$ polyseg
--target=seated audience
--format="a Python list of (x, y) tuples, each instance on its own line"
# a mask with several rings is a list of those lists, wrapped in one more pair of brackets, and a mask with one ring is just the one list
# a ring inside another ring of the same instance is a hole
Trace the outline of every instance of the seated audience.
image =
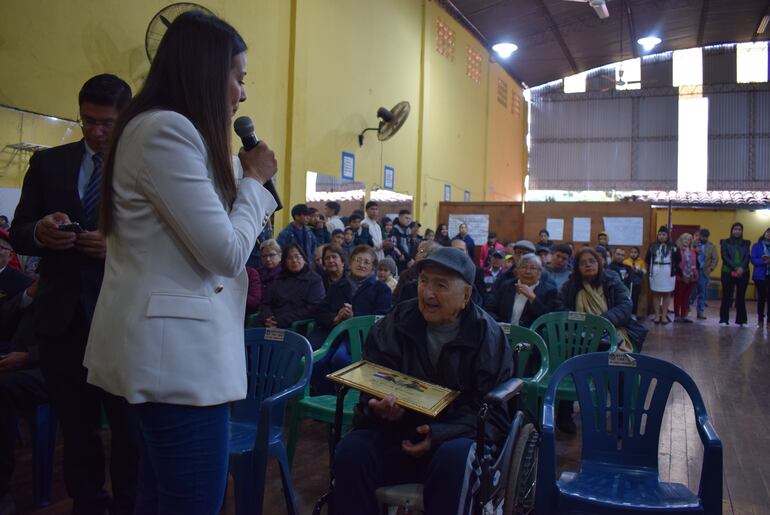
[(497, 241), (497, 237), (496, 232), (490, 231), (488, 234), (488, 238), (486, 244), (481, 247), (480, 251), (479, 262), (479, 266), (484, 269), (488, 268), (490, 264), (491, 255), (494, 250), (503, 250), (503, 246)]
[(767, 315), (768, 325), (770, 325), (770, 228), (768, 228), (751, 248), (751, 260), (754, 266), (753, 278), (755, 286), (757, 301), (757, 306), (758, 324), (760, 328), (764, 325), (765, 317), (765, 306), (767, 303)]
[[(460, 392), (460, 396), (433, 418), (399, 407), (393, 398), (377, 399), (362, 393), (354, 419), (354, 430), (345, 435), (337, 447), (334, 459), (334, 514), (379, 514), (375, 493), (377, 487), (400, 482), (419, 482), (424, 484), (424, 511), (427, 515), (470, 514), (476, 474), (474, 459), (478, 410), (486, 393), (512, 376), (512, 359), (510, 347), (498, 325), (483, 309), (470, 301), (476, 268), (468, 256), (454, 249), (441, 247), (416, 265), (419, 272), (418, 298), (403, 302), (371, 329), (363, 351), (364, 359)], [(507, 408), (490, 407), (485, 433), (491, 445), (503, 442), (512, 420)]]
[(490, 262), (489, 266), (484, 269), (484, 280), (485, 288), (484, 293), (487, 294), (491, 293), (494, 284), (496, 280), (503, 272), (503, 263), (505, 259), (504, 251), (500, 249), (496, 249), (492, 251), (489, 262)]
[(395, 262), (392, 258), (386, 257), (379, 261), (377, 268), (377, 279), (383, 282), (393, 291), (394, 291), (398, 283), (397, 276), (397, 267)]
[(246, 302), (246, 317), (259, 311), (261, 305), (262, 293), (262, 288), (260, 278), (260, 273), (257, 269), (247, 266), (246, 270), (248, 278), (248, 286)]
[(354, 230), (350, 227), (346, 227), (343, 234), (343, 242), (341, 246), (346, 255), (350, 258), (352, 252), (356, 245), (354, 241), (355, 234)]
[(632, 247), (629, 252), (629, 257), (623, 261), (623, 264), (631, 268), (631, 296), (633, 305), (632, 312), (632, 316), (636, 317), (638, 314), (638, 303), (645, 276), (647, 272), (646, 265), (640, 255), (640, 251), (638, 247)]
[(313, 256), (313, 264), (312, 269), (317, 273), (323, 277), (324, 273), (323, 270), (323, 252), (326, 245), (319, 245), (315, 250)]
[(552, 241), (550, 241), (550, 235), (548, 229), (542, 228), (539, 233), (539, 239), (537, 245), (541, 247), (545, 247), (552, 251), (554, 245)]
[(331, 243), (333, 243), (339, 246), (341, 248), (344, 243), (344, 229), (334, 229), (331, 236)]
[(551, 253), (551, 248), (546, 246), (536, 245), (536, 254), (541, 261), (544, 267), (550, 264), (552, 258)]
[(436, 234), (435, 239), (440, 245), (445, 246), (450, 246), (451, 240), (449, 236), (449, 232), (448, 228), (446, 224), (439, 224), (436, 230)]
[(289, 244), (282, 252), (282, 271), (269, 290), (269, 294), (260, 311), (259, 316), (262, 325), (269, 327), (289, 328), (293, 322), (300, 320), (311, 318), (316, 308), (324, 298), (325, 294), (322, 278), (315, 272), (311, 270), (301, 249), (297, 244)]
[(682, 233), (677, 241), (677, 246), (679, 250), (680, 258), (680, 265), (677, 270), (674, 294), (674, 322), (681, 323), (692, 323), (692, 320), (688, 318), (690, 297), (698, 279), (699, 269), (697, 255), (692, 246), (693, 236), (689, 233)]
[(453, 237), (452, 240), (462, 240), (465, 244), (466, 250), (470, 258), (475, 261), (475, 243), (473, 239), (468, 232), (467, 226), (465, 223), (461, 223), (458, 227), (458, 234)]
[(10, 258), (10, 243), (3, 238), (0, 244), (5, 251), (0, 253), (0, 292), (2, 296), (0, 300), (0, 513), (14, 513), (14, 504), (10, 491), (10, 483), (15, 467), (15, 458), (14, 453), (20, 416), (33, 410), (36, 405), (47, 402), (47, 395), (44, 381), (37, 363), (38, 357), (33, 314), (34, 306), (33, 299), (37, 292), (37, 282), (7, 265)]
[(310, 217), (309, 207), (304, 204), (297, 204), (291, 208), (292, 221), (280, 232), (277, 238), (277, 242), (282, 249), (286, 249), (290, 244), (297, 244), (302, 251), (304, 256), (309, 257), (313, 257), (317, 242), (314, 233), (308, 225)]
[(544, 314), (562, 309), (558, 291), (553, 283), (540, 281), (543, 267), (539, 258), (533, 254), (527, 254), (521, 258), (517, 267), (517, 278), (504, 281), (491, 295), (486, 306), (487, 311), (498, 321), (528, 327), (539, 317)]
[(344, 276), (346, 268), (346, 256), (342, 248), (335, 244), (330, 244), (323, 247), (322, 257), (321, 258), (325, 291), (328, 293), (330, 287)]
[(383, 236), (383, 252), (384, 256), (393, 259), (397, 266), (399, 275), (406, 269), (408, 261), (408, 257), (403, 254), (395, 245), (395, 238), (391, 236)]
[(273, 282), (278, 278), (282, 271), (281, 262), (281, 255), (282, 251), (276, 240), (270, 239), (260, 243), (260, 259), (261, 267), (258, 269), (260, 276), (261, 293), (260, 298), (260, 308), (269, 297)]
[[(418, 272), (416, 267), (413, 265), (400, 273), (397, 287), (393, 292), (393, 303), (396, 304), (409, 299), (415, 298), (417, 295)], [(431, 254), (431, 253), (442, 246), (434, 241), (423, 241), (418, 246), (415, 258), (415, 264)]]
[(546, 266), (546, 270), (560, 292), (563, 285), (568, 279), (572, 271), (572, 267), (570, 263), (572, 256), (572, 250), (570, 246), (565, 244), (560, 244), (553, 247), (551, 263)]
[[(331, 284), (324, 299), (317, 308), (314, 314), (317, 326), (310, 339), (314, 349), (320, 348), (333, 328), (341, 322), (355, 316), (382, 315), (390, 310), (392, 293), (389, 287), (376, 278), (377, 259), (373, 248), (367, 245), (359, 245), (353, 251), (350, 262), (350, 274)], [(317, 393), (332, 393), (333, 388), (326, 390), (332, 385), (325, 380), (326, 374), (347, 366), (351, 361), (350, 346), (348, 341), (338, 341), (323, 360), (314, 364), (313, 375)]]
[(524, 255), (532, 253), (536, 253), (536, 246), (531, 241), (527, 240), (519, 240), (513, 244), (514, 255), (514, 259), (516, 263)]
[(606, 232), (601, 232), (597, 234), (597, 239), (598, 243), (597, 246), (601, 246), (605, 252), (605, 265), (609, 265), (611, 261), (611, 254), (612, 250), (609, 245), (608, 236)]
[(564, 285), (561, 291), (562, 302), (568, 310), (588, 313), (601, 316), (610, 321), (616, 329), (619, 337), (618, 348), (623, 351), (631, 351), (634, 347), (641, 348), (647, 333), (647, 328), (631, 318), (632, 304), (618, 275), (605, 270), (603, 258), (594, 248), (584, 247), (575, 255), (576, 267), (569, 280)]
[(435, 232), (431, 229), (427, 229), (425, 232), (424, 236), (424, 240), (431, 241), (435, 241)]

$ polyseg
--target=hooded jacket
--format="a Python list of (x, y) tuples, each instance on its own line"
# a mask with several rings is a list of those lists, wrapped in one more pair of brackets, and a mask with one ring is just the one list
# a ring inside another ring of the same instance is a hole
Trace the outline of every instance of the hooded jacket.
[[(512, 355), (509, 345), (498, 324), (481, 308), (470, 301), (462, 312), (458, 336), (441, 349), (436, 368), (432, 365), (427, 348), (426, 323), (418, 307), (418, 299), (401, 302), (371, 329), (363, 349), (363, 359), (460, 392), (459, 396), (434, 419), (410, 410), (397, 422), (386, 422), (369, 411), (368, 401), (371, 397), (362, 393), (354, 421), (355, 427), (389, 431), (406, 436), (415, 434), (415, 428), (424, 424), (430, 424), (434, 449), (447, 440), (462, 437), (475, 438), (478, 413), (485, 394), (512, 376)], [(486, 435), (490, 443), (503, 441), (510, 426), (511, 417), (507, 408), (490, 407), (489, 416), (486, 426)]]

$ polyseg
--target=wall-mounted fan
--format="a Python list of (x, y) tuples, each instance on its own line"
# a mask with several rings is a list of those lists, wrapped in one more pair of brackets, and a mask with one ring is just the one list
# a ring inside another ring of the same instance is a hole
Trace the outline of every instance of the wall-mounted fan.
[(377, 131), (377, 136), (380, 141), (385, 141), (389, 139), (399, 130), (406, 120), (410, 111), (410, 105), (408, 101), (402, 101), (397, 104), (390, 110), (380, 106), (377, 112), (377, 116), (380, 120), (378, 127), (365, 128), (358, 136), (359, 144), (362, 147), (364, 139), (364, 133), (371, 130)]
[(205, 7), (192, 3), (183, 2), (169, 5), (162, 9), (156, 14), (153, 17), (148, 25), (145, 37), (145, 46), (148, 59), (152, 61), (162, 38), (168, 28), (176, 17), (183, 13), (191, 11), (200, 11), (212, 15), (214, 14)]

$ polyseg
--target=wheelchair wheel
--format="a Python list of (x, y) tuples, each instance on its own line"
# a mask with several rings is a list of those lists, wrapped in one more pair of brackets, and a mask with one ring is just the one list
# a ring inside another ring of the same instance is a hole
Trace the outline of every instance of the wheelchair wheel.
[(533, 424), (527, 424), (522, 428), (517, 440), (511, 457), (511, 461), (505, 493), (505, 498), (503, 506), (503, 515), (521, 515), (534, 513), (536, 473), (537, 469), (539, 444), (539, 435)]

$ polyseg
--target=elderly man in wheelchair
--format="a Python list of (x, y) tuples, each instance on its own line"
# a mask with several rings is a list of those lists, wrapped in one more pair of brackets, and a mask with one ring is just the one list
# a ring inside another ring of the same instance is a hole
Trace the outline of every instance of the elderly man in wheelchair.
[(371, 330), (363, 350), (364, 359), (460, 392), (459, 396), (436, 417), (432, 418), (398, 406), (393, 398), (379, 399), (363, 394), (357, 407), (353, 430), (342, 438), (336, 447), (333, 464), (332, 514), (379, 514), (381, 504), (409, 504), (413, 493), (383, 488), (408, 483), (419, 488), (412, 506), (428, 515), (467, 514), (489, 511), (490, 499), (501, 501), (513, 450), (513, 444), (522, 422), (521, 413), (513, 420), (510, 402), (521, 386), (519, 379), (512, 379), (512, 356), (510, 347), (498, 324), (481, 308), (469, 302), (476, 269), (467, 254), (452, 248), (441, 248), (419, 263), (418, 298), (400, 304)]

